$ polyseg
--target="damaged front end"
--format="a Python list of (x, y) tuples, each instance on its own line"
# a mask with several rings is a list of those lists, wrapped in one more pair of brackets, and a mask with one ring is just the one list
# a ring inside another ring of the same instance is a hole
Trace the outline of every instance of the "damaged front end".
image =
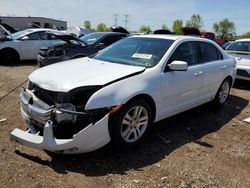
[(91, 95), (101, 88), (98, 86), (79, 88), (69, 92), (57, 92), (45, 90), (34, 85), (30, 82), (27, 89), (23, 89), (20, 95), (21, 115), (26, 120), (28, 127), (26, 132), (19, 129), (12, 130), (11, 138), (24, 145), (40, 149), (58, 153), (81, 153), (93, 151), (107, 144), (110, 140), (108, 127), (109, 113), (113, 108), (105, 108), (85, 111), (85, 106)]

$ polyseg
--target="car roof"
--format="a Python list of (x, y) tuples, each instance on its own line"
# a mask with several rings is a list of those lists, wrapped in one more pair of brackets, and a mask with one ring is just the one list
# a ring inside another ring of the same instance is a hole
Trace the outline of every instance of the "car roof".
[(119, 32), (92, 32), (95, 33), (102, 33), (104, 35), (122, 35), (120, 34), (124, 35), (128, 35), (127, 34)]
[(32, 32), (39, 31), (59, 31), (57, 30), (46, 28), (30, 28), (32, 29), (28, 29), (26, 30)]
[(249, 42), (250, 40), (250, 38), (246, 38), (244, 39), (239, 39), (234, 42), (242, 41), (246, 41)]
[(200, 40), (207, 41), (211, 41), (209, 40), (204, 38), (191, 36), (176, 35), (168, 34), (151, 34), (147, 35), (134, 35), (130, 37), (146, 38), (152, 38), (165, 39), (174, 40), (183, 39), (181, 40), (190, 39)]

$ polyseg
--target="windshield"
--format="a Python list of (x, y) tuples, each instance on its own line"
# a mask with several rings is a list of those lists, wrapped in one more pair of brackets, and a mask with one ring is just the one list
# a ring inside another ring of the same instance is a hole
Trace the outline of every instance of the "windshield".
[(32, 32), (32, 30), (28, 29), (29, 30), (24, 30), (17, 32), (13, 34), (11, 34), (11, 35), (13, 39), (17, 39), (22, 36), (26, 35)]
[(237, 51), (241, 51), (250, 52), (250, 41), (237, 41), (239, 42), (234, 42), (226, 49), (228, 50)]
[(172, 44), (174, 40), (163, 39), (138, 37), (130, 37), (132, 38), (127, 38), (119, 41), (108, 47), (103, 50), (94, 57), (95, 59), (117, 63), (130, 65), (148, 67), (152, 67), (156, 65), (161, 59), (166, 52)]
[(85, 42), (89, 45), (92, 45), (93, 44), (100, 39), (106, 34), (104, 33), (103, 33), (99, 32), (101, 33), (97, 32), (95, 33), (91, 33), (84, 36), (80, 38), (81, 40)]

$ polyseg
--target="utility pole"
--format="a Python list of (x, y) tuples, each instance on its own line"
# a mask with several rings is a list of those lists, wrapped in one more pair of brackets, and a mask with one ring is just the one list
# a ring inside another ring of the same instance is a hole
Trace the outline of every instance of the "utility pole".
[(128, 29), (128, 26), (127, 28), (128, 25), (128, 21), (129, 23), (128, 18), (130, 15), (126, 14), (124, 15), (125, 19), (124, 21), (125, 23), (125, 28)]
[(118, 20), (118, 18), (119, 14), (116, 13), (112, 15), (114, 15), (114, 20), (115, 24), (114, 24), (116, 28)]

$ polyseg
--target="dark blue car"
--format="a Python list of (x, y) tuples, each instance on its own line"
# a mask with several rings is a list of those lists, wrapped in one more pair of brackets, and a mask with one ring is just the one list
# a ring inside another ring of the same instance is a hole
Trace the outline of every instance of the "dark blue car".
[(127, 33), (113, 32), (94, 32), (86, 35), (80, 38), (77, 37), (71, 34), (54, 32), (50, 34), (54, 35), (53, 36), (62, 40), (66, 43), (62, 44), (61, 44), (50, 47), (41, 48), (39, 52), (37, 62), (39, 67), (40, 67), (55, 63), (71, 59), (83, 57), (90, 56), (94, 54), (115, 42), (123, 38), (127, 37)]

